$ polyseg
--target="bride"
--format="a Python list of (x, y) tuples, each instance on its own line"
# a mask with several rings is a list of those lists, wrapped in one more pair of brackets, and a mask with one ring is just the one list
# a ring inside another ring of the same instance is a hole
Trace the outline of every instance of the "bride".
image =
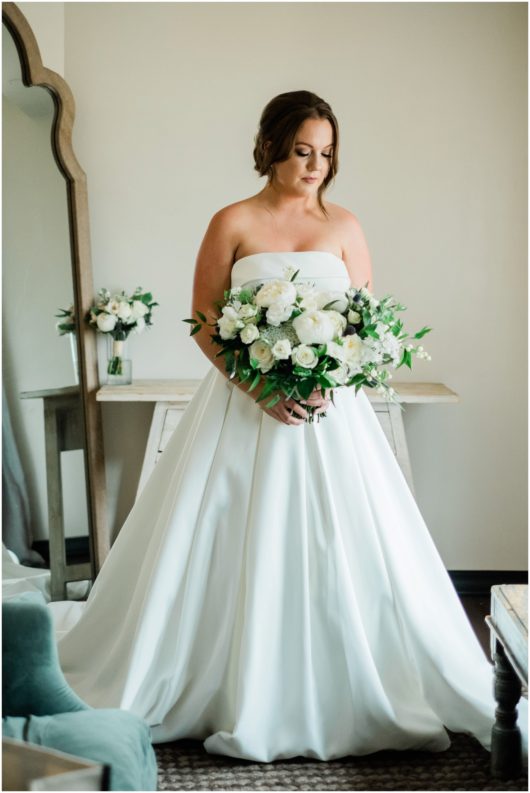
[[(264, 762), (300, 755), (324, 760), (391, 749), (446, 750), (451, 743), (446, 729), (468, 733), (489, 749), (495, 708), (491, 665), (480, 646), (366, 394), (349, 387), (336, 390), (333, 404), (325, 392), (314, 391), (304, 404), (285, 398), (269, 409), (240, 383), (229, 381), (205, 326), (193, 337), (212, 364), (126, 520), (75, 625), (58, 615), (60, 661), (69, 683), (91, 706), (128, 708), (149, 721), (155, 743), (187, 737), (203, 740), (206, 751)], [(268, 182), (258, 194), (223, 208), (212, 217), (197, 255), (192, 308), (212, 315), (225, 289), (284, 276), (287, 267), (299, 269), (299, 278), (328, 291), (372, 284), (370, 257), (360, 224), (353, 213), (324, 199), (325, 190), (338, 171), (338, 123), (328, 103), (309, 91), (292, 91), (272, 98), (262, 113), (254, 150), (255, 168)], [(318, 422), (307, 423), (307, 404), (327, 415)]]

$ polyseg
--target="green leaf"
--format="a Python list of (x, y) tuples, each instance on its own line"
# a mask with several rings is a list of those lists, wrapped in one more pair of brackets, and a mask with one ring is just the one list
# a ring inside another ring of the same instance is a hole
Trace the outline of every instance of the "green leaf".
[(250, 392), (259, 384), (261, 376), (261, 372), (257, 371), (251, 384), (249, 388), (248, 387), (248, 392)]
[(199, 318), (204, 322), (207, 322), (207, 319), (205, 315), (201, 312), (197, 310), (196, 313)]
[(433, 329), (426, 326), (424, 326), (421, 330), (414, 334), (413, 338), (418, 339), (420, 339), (425, 335)]
[(256, 402), (258, 402), (265, 398), (269, 396), (275, 388), (275, 384), (269, 380), (265, 385), (259, 396), (257, 397)]
[(301, 270), (297, 270), (292, 276), (290, 279), (291, 282), (294, 281), (300, 271)]
[(316, 384), (312, 377), (300, 381), (297, 387), (301, 397), (304, 399), (307, 399), (315, 388)]
[(201, 323), (196, 323), (198, 322), (194, 319), (191, 318), (187, 319), (183, 319), (182, 321), (187, 323), (194, 324), (199, 324)]
[(276, 394), (266, 405), (267, 408), (271, 408), (275, 406), (281, 398), (280, 394)]

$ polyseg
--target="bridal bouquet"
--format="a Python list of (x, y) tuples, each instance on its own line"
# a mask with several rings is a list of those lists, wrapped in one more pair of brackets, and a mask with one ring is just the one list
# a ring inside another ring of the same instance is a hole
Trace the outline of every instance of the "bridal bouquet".
[[(386, 366), (396, 369), (404, 364), (412, 368), (412, 355), (431, 360), (422, 346), (414, 346), (408, 339), (420, 339), (432, 329), (425, 326), (412, 336), (403, 331), (403, 322), (395, 315), (406, 308), (389, 295), (377, 300), (365, 286), (359, 289), (351, 287), (345, 291), (321, 291), (310, 283), (296, 283), (297, 270), (287, 279), (276, 279), (250, 286), (239, 287), (224, 291), (224, 301), (216, 304), (221, 315), (209, 324), (204, 314), (196, 311), (198, 318), (182, 320), (192, 325), (190, 336), (198, 332), (204, 323), (216, 328), (211, 340), (221, 347), (215, 357), (224, 356), (229, 377), (249, 383), (248, 391), (254, 391), (263, 376), (265, 383), (255, 401), (260, 401), (274, 394), (265, 406), (272, 407), (281, 399), (281, 395), (298, 400), (306, 400), (315, 388), (330, 389), (330, 398), (333, 403), (333, 388), (355, 386), (356, 393), (364, 385), (375, 389), (390, 401), (400, 404), (395, 391), (387, 382), (392, 376)], [(308, 422), (313, 420), (312, 407), (304, 405), (309, 414)]]
[(109, 335), (113, 338), (112, 353), (109, 357), (107, 372), (111, 375), (121, 375), (123, 363), (123, 344), (131, 332), (140, 333), (147, 327), (152, 326), (152, 307), (160, 305), (153, 301), (151, 292), (142, 292), (142, 287), (138, 287), (130, 297), (123, 291), (119, 294), (112, 295), (107, 289), (103, 288), (98, 291), (98, 298), (94, 305), (90, 308), (85, 318), (98, 331)]

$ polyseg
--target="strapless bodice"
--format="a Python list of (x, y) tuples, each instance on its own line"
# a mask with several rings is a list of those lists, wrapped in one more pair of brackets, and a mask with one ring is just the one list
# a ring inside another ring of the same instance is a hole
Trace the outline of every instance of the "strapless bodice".
[(257, 282), (279, 278), (290, 278), (293, 271), (299, 270), (297, 282), (306, 281), (314, 282), (316, 287), (323, 290), (340, 290), (347, 289), (350, 285), (350, 279), (344, 261), (332, 253), (323, 251), (299, 251), (295, 252), (261, 252), (242, 257), (234, 263), (231, 273), (231, 284), (232, 288)]

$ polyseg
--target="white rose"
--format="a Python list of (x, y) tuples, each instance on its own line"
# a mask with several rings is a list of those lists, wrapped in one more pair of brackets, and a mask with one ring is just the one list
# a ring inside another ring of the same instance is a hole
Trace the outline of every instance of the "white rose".
[(357, 334), (352, 334), (344, 337), (342, 346), (344, 359), (348, 364), (358, 364), (363, 358), (365, 346), (360, 338)]
[(354, 324), (355, 324), (361, 321), (361, 315), (356, 311), (350, 309), (348, 312), (347, 319), (349, 323)]
[(252, 343), (249, 349), (249, 353), (250, 357), (256, 360), (261, 371), (264, 372), (268, 371), (274, 365), (274, 357), (270, 345), (263, 340), (258, 339)]
[(131, 316), (131, 307), (129, 303), (125, 301), (120, 301), (117, 313), (118, 317), (123, 320), (128, 320)]
[(271, 325), (277, 327), (283, 322), (287, 321), (290, 317), (295, 306), (288, 304), (284, 304), (280, 302), (276, 302), (271, 304), (267, 310), (266, 315), (267, 322)]
[(266, 283), (259, 289), (254, 298), (257, 305), (261, 307), (268, 307), (274, 303), (293, 304), (296, 298), (296, 289), (293, 283), (283, 280), (275, 279)]
[(328, 316), (328, 318), (332, 321), (335, 330), (334, 335), (336, 337), (340, 337), (345, 329), (347, 324), (346, 316), (345, 317), (337, 311), (333, 310), (328, 310), (325, 312)]
[(117, 322), (117, 318), (115, 314), (100, 313), (97, 317), (97, 326), (100, 331), (104, 332), (108, 332), (113, 330)]
[(315, 350), (311, 347), (304, 344), (301, 344), (294, 348), (291, 357), (294, 364), (306, 368), (314, 368), (318, 362), (318, 356)]
[(134, 318), (143, 317), (148, 313), (148, 306), (142, 301), (134, 300), (132, 304), (131, 312)]
[(244, 323), (238, 319), (234, 319), (228, 315), (222, 315), (217, 321), (221, 338), (224, 340), (234, 339), (239, 329), (244, 327)]
[(222, 313), (225, 318), (230, 319), (236, 322), (239, 318), (238, 312), (232, 306), (228, 305), (222, 308)]
[(328, 316), (328, 312), (315, 310), (303, 312), (293, 320), (293, 327), (299, 338), (302, 344), (322, 344), (332, 340), (335, 334), (335, 328), (334, 324)]
[(252, 318), (257, 315), (258, 310), (257, 306), (252, 304), (248, 303), (246, 304), (242, 304), (238, 310), (238, 316), (242, 319)]
[(272, 350), (273, 356), (277, 359), (287, 359), (291, 354), (292, 350), (290, 341), (287, 339), (280, 339), (273, 345)]
[(259, 337), (259, 331), (256, 325), (252, 323), (248, 323), (240, 332), (240, 336), (241, 340), (244, 344), (250, 344), (254, 341)]
[(343, 292), (337, 291), (325, 290), (317, 293), (317, 308), (322, 309), (327, 304), (334, 301), (330, 308), (340, 313), (346, 311), (348, 304), (347, 296)]

